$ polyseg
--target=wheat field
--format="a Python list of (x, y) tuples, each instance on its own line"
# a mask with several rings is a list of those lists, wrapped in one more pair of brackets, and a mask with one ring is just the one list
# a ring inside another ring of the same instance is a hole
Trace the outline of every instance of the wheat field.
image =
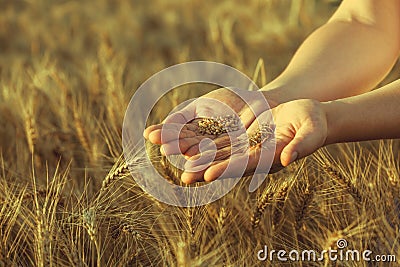
[[(135, 182), (122, 155), (121, 131), (125, 110), (136, 89), (151, 75), (171, 65), (193, 60), (209, 60), (231, 65), (251, 77), (260, 86), (275, 78), (284, 68), (300, 43), (310, 32), (328, 19), (340, 1), (316, 0), (289, 1), (265, 0), (199, 1), (162, 0), (144, 1), (99, 0), (93, 1), (55, 0), (0, 0), (0, 247), (0, 266), (294, 266), (396, 266), (396, 263), (330, 262), (327, 258), (318, 262), (260, 262), (256, 253), (267, 245), (270, 250), (322, 250), (336, 247), (337, 239), (346, 239), (350, 247), (360, 250), (372, 250), (374, 254), (395, 255), (400, 261), (400, 142), (392, 140), (335, 145), (325, 148), (277, 173), (269, 175), (259, 190), (248, 193), (249, 178), (244, 178), (226, 197), (202, 207), (184, 208), (165, 205), (144, 192)], [(160, 122), (169, 110), (187, 98), (198, 96), (212, 87), (182, 92), (175, 91), (160, 100), (148, 123)], [(160, 155), (157, 147), (149, 145), (148, 151), (158, 170), (167, 179), (179, 183), (179, 170), (170, 167)], [(399, 63), (382, 84), (398, 79)], [(135, 166), (140, 174), (141, 163), (139, 155)]]

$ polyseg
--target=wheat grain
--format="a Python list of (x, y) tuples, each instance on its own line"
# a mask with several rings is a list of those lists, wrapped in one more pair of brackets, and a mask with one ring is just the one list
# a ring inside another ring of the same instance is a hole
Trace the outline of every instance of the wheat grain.
[(249, 143), (250, 147), (253, 147), (264, 142), (269, 141), (273, 138), (274, 134), (274, 128), (272, 125), (268, 124), (262, 124), (260, 128), (252, 135), (249, 138)]
[[(199, 130), (200, 134), (217, 135), (224, 133), (230, 132), (237, 131), (241, 128), (241, 123), (240, 118), (236, 117), (233, 115), (228, 115), (224, 116), (220, 116), (215, 118), (204, 118), (198, 122)], [(256, 132), (249, 137), (249, 144), (251, 148), (266, 141), (270, 141), (273, 137), (274, 131), (274, 127), (270, 124), (264, 123)]]
[(201, 134), (218, 135), (222, 134), (223, 133), (231, 132), (239, 130), (241, 126), (241, 123), (240, 118), (234, 115), (227, 115), (225, 116), (221, 116), (209, 118), (203, 118), (202, 120), (198, 121), (199, 131)]
[(142, 240), (142, 236), (141, 235), (138, 231), (134, 230), (136, 229), (134, 225), (125, 222), (123, 223), (122, 223), (111, 228), (111, 237), (114, 239), (118, 239), (121, 235), (121, 233), (126, 233), (124, 234), (132, 235), (138, 240)]
[(98, 230), (97, 225), (96, 210), (94, 207), (90, 207), (90, 208), (83, 210), (82, 219), (83, 217), (83, 225), (87, 232), (89, 236), (91, 241), (94, 243), (96, 250), (97, 256), (96, 254), (97, 266), (101, 266), (101, 253), (99, 245), (97, 238)]

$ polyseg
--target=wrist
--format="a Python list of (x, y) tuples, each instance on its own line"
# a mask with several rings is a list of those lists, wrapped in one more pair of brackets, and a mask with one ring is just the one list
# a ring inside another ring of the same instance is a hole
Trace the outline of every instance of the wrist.
[(327, 145), (335, 143), (341, 142), (340, 135), (340, 134), (342, 130), (342, 120), (344, 116), (340, 114), (340, 108), (339, 110), (340, 103), (337, 101), (330, 101), (326, 102), (322, 102), (322, 108), (325, 114), (327, 123), (327, 136), (324, 145)]
[(271, 99), (277, 103), (278, 105), (284, 103), (289, 102), (294, 100), (310, 98), (310, 99), (314, 99), (313, 94), (307, 93), (310, 89), (310, 85), (305, 83), (303, 79), (298, 79), (292, 75), (288, 75), (282, 74), (275, 79), (261, 88), (260, 91), (262, 91), (267, 99)]
[(274, 86), (269, 84), (260, 89), (266, 99), (269, 103), (271, 107), (272, 108), (273, 108), (281, 104), (292, 101), (300, 98), (294, 96), (290, 90), (285, 86)]

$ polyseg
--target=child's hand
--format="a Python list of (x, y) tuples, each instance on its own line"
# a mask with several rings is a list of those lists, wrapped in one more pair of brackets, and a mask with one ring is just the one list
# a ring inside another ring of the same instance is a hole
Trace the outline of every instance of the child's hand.
[[(168, 116), (161, 124), (149, 126), (144, 133), (145, 138), (156, 144), (161, 144), (161, 151), (162, 155), (183, 154), (187, 156), (192, 156), (199, 153), (199, 143), (206, 138), (214, 139), (215, 135), (204, 135), (199, 133), (198, 128), (198, 122), (197, 118), (202, 118), (222, 116), (230, 114), (236, 114), (238, 115), (245, 130), (254, 120), (261, 113), (276, 105), (275, 102), (270, 99), (265, 100), (263, 93), (256, 91), (252, 91), (222, 88), (211, 92), (201, 97), (190, 103), (178, 111)], [(220, 136), (225, 136), (226, 140), (226, 134)]]
[[(268, 141), (251, 148), (231, 154), (225, 153), (230, 150), (230, 144), (219, 144), (224, 138), (218, 138), (214, 140), (218, 149), (216, 155), (226, 155), (225, 159), (220, 158), (213, 162), (209, 168), (199, 172), (184, 172), (181, 178), (184, 182), (191, 183), (197, 181), (212, 181), (220, 177), (236, 177), (241, 174), (248, 175), (254, 173), (258, 164), (260, 164), (256, 172), (267, 172), (269, 165), (264, 163), (273, 161), (272, 170), (289, 165), (293, 161), (311, 154), (319, 148), (324, 145), (328, 132), (327, 119), (321, 103), (316, 100), (297, 100), (282, 104), (272, 109), (259, 115), (257, 119), (248, 127), (248, 135), (251, 136), (259, 127), (259, 123), (273, 123), (270, 117), (271, 111), (274, 119), (276, 150), (274, 154), (273, 148)], [(232, 164), (227, 173), (223, 173), (227, 168), (229, 162), (242, 162), (248, 158), (247, 169), (235, 169), (235, 164)], [(187, 169), (189, 170), (195, 167), (193, 163), (199, 164), (197, 160), (201, 155), (195, 155), (187, 164)]]

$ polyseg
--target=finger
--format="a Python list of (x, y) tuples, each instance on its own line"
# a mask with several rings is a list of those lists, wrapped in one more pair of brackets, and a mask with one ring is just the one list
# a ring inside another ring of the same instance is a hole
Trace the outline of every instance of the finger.
[(193, 136), (195, 137), (191, 137), (182, 139), (177, 139), (167, 143), (162, 144), (161, 148), (160, 149), (161, 153), (166, 156), (171, 155), (181, 154), (185, 154), (188, 149), (193, 146), (200, 143), (202, 139), (207, 138), (203, 136)]
[(210, 139), (213, 139), (213, 142), (206, 146), (202, 146), (201, 148), (197, 145), (194, 146), (188, 149), (185, 154), (186, 156), (193, 157), (200, 154), (201, 152), (205, 152), (210, 150), (221, 149), (227, 147), (228, 147), (233, 143), (237, 143), (238, 138), (235, 136), (231, 134), (226, 133), (220, 135), (216, 137), (214, 136), (210, 136)]
[[(227, 162), (226, 158), (232, 157), (231, 147), (227, 147), (220, 150), (218, 150), (216, 154), (215, 151), (205, 152), (207, 153), (199, 155), (192, 158), (188, 159), (184, 167), (185, 171), (181, 176), (181, 180), (186, 183), (192, 183), (202, 181), (213, 181), (219, 177), (206, 179), (204, 176), (204, 173), (207, 172), (208, 168), (212, 166), (224, 166), (226, 165), (221, 163)], [(234, 172), (237, 173), (244, 168), (237, 167), (241, 165), (235, 163), (237, 162), (233, 162)], [(223, 177), (230, 177), (230, 175), (228, 174)], [(239, 162), (242, 162), (242, 159), (240, 157)], [(237, 153), (233, 155), (238, 155)], [(228, 167), (226, 166), (224, 170)]]
[(157, 125), (152, 125), (146, 128), (143, 133), (143, 137), (147, 139), (149, 139), (149, 136), (151, 132), (162, 127), (160, 125), (162, 124), (155, 124)]
[(199, 145), (195, 145), (191, 147), (185, 152), (185, 156), (187, 156), (189, 158), (194, 156), (200, 154), (200, 150)]
[(182, 182), (186, 183), (187, 184), (191, 184), (196, 182), (200, 182), (204, 181), (204, 174), (209, 166), (220, 163), (222, 161), (217, 161), (210, 164), (202, 165), (204, 166), (199, 166), (195, 168), (187, 169), (182, 173), (181, 178)]
[[(186, 183), (192, 183), (200, 181), (205, 181), (210, 182), (220, 178), (233, 178), (242, 177), (251, 174), (255, 171), (258, 173), (267, 173), (271, 167), (267, 164), (271, 162), (275, 152), (272, 150), (259, 148), (250, 150), (250, 154), (246, 153), (236, 154), (224, 160), (217, 159), (210, 164), (209, 161), (202, 165), (187, 167), (185, 163), (185, 171), (180, 178)], [(247, 166), (242, 164), (247, 161)], [(267, 166), (261, 166), (266, 162)]]
[[(216, 144), (215, 142), (210, 142), (210, 144), (204, 148), (200, 145), (199, 153), (193, 156), (189, 156), (188, 152), (184, 153), (189, 157), (187, 163), (187, 167), (201, 165), (203, 165), (209, 162), (216, 161), (220, 161), (228, 158), (231, 156), (241, 154), (248, 150), (248, 145), (247, 138), (241, 140), (240, 137), (241, 136), (232, 138), (232, 137), (224, 141)], [(231, 143), (231, 139), (237, 140)]]
[[(234, 178), (241, 177), (252, 174), (256, 171), (259, 173), (263, 173), (268, 172), (270, 168), (270, 164), (274, 156), (274, 151), (267, 149), (262, 149), (258, 146), (257, 148), (248, 150), (247, 153), (243, 153), (225, 160), (217, 164), (213, 164), (208, 168), (204, 174), (204, 181), (212, 181), (219, 178), (227, 178), (229, 177)], [(247, 165), (243, 166), (243, 163), (247, 161)]]
[(293, 140), (288, 143), (283, 149), (280, 156), (282, 165), (286, 167), (295, 160), (308, 155), (315, 151), (315, 142), (318, 141), (313, 133), (314, 131), (312, 128), (302, 127), (297, 132)]
[(205, 171), (202, 171), (198, 172), (183, 172), (181, 176), (181, 181), (185, 183), (186, 184), (191, 184), (197, 182), (199, 182), (203, 181), (203, 176)]
[(150, 133), (149, 135), (149, 139), (152, 143), (157, 144), (164, 144), (180, 139), (191, 138), (196, 136), (196, 133), (192, 131), (188, 130), (183, 130), (179, 131), (173, 130), (169, 130), (159, 129), (161, 130), (156, 130)]
[[(184, 125), (182, 124), (174, 123), (162, 124), (152, 125), (146, 128), (143, 134), (145, 138), (149, 140), (153, 143), (158, 144), (169, 142), (169, 140), (174, 140), (173, 136), (175, 135), (175, 139), (189, 137), (193, 136), (198, 130), (198, 126), (196, 122), (192, 122)], [(182, 137), (180, 137), (181, 131), (182, 133)]]
[(189, 158), (186, 163), (185, 165), (185, 169), (190, 170), (199, 166), (204, 166), (204, 165), (212, 163), (212, 162), (224, 160), (228, 158), (232, 155), (231, 147), (225, 147), (225, 148), (217, 150), (211, 151), (207, 151), (203, 153), (195, 155), (195, 156)]
[(177, 130), (177, 131), (183, 127), (183, 125), (181, 124), (154, 124), (156, 125), (152, 125), (146, 128), (143, 134), (143, 136), (147, 139), (149, 139), (149, 135), (154, 131), (162, 129), (169, 130)]
[(242, 162), (243, 163), (247, 159), (244, 155), (240, 155), (242, 156), (230, 157), (231, 158), (225, 160), (218, 163), (213, 164), (208, 168), (207, 169), (204, 174), (204, 180), (209, 182), (215, 180), (219, 178), (236, 178), (243, 175), (244, 171)]

